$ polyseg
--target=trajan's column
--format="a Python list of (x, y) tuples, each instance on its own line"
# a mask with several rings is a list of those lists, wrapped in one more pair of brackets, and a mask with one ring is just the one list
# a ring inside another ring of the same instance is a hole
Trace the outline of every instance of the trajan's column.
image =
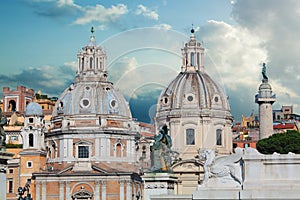
[(260, 83), (258, 94), (257, 93), (255, 97), (255, 101), (259, 106), (259, 125), (260, 123), (259, 130), (259, 139), (267, 138), (268, 137), (273, 134), (273, 123), (272, 108), (272, 104), (275, 102), (276, 98), (275, 94), (272, 94), (272, 90), (271, 86), (268, 82), (268, 78), (266, 72), (266, 66), (264, 62), (263, 64), (262, 75), (263, 77), (261, 85)]

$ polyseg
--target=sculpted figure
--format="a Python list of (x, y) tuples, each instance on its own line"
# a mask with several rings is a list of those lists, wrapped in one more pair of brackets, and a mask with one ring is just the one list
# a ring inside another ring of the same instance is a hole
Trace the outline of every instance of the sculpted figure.
[(2, 109), (0, 109), (0, 150), (6, 149), (5, 148), (5, 144), (6, 146), (5, 139), (6, 141), (6, 136), (3, 126), (7, 124), (7, 120), (6, 116), (3, 116), (2, 113)]
[(263, 77), (263, 80), (267, 82), (268, 80), (267, 74), (266, 71), (266, 65), (267, 64), (263, 63), (262, 73)]
[(168, 129), (167, 125), (165, 125), (159, 130), (159, 134), (154, 136), (155, 141), (151, 149), (152, 164), (151, 171), (169, 171), (172, 161), (171, 154), (170, 156), (171, 151), (170, 149), (172, 145), (172, 141), (170, 136), (168, 134)]
[(202, 185), (205, 187), (211, 178), (215, 178), (220, 183), (225, 183), (234, 182), (238, 183), (238, 185), (242, 186), (242, 178), (240, 162), (243, 155), (243, 149), (241, 148), (236, 148), (235, 153), (236, 154), (217, 156), (215, 155), (215, 151), (210, 149), (204, 150), (203, 152), (199, 152), (199, 157), (204, 159), (204, 179)]

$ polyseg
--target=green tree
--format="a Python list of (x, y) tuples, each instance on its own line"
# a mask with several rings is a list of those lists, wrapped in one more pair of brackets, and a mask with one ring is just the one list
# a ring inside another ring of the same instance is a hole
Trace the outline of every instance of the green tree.
[(263, 154), (272, 154), (275, 152), (282, 154), (286, 154), (290, 152), (297, 153), (295, 154), (300, 154), (300, 133), (294, 130), (290, 130), (285, 133), (281, 133), (275, 134), (267, 138), (258, 141), (256, 146), (258, 151)]

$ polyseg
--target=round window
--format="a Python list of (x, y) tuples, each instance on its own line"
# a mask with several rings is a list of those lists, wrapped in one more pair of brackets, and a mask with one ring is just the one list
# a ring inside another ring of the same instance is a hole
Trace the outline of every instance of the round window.
[(83, 99), (82, 99), (80, 104), (82, 108), (83, 107), (87, 107), (91, 104), (90, 103), (89, 99), (85, 98)]
[(214, 98), (215, 102), (218, 102), (219, 100), (219, 98), (217, 96)]
[(88, 86), (87, 85), (86, 90), (89, 90), (91, 88)]
[(165, 97), (164, 100), (164, 104), (167, 104), (168, 102), (168, 97)]
[(111, 100), (110, 102), (110, 106), (113, 108), (117, 107), (117, 101), (115, 100)]
[(193, 95), (192, 97), (191, 95), (187, 97), (187, 100), (191, 102), (192, 100), (193, 102)]

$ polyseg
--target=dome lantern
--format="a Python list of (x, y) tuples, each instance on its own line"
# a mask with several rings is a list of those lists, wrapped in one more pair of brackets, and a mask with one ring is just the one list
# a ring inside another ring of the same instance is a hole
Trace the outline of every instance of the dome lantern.
[(107, 79), (106, 66), (107, 58), (106, 53), (101, 47), (97, 45), (94, 35), (94, 31), (93, 26), (91, 30), (92, 36), (91, 34), (90, 39), (87, 45), (82, 48), (82, 51), (79, 52), (77, 56), (78, 60), (78, 64), (77, 77), (76, 82), (88, 79), (88, 77), (95, 79), (98, 79), (106, 81)]
[(204, 54), (204, 49), (201, 45), (196, 39), (194, 33), (195, 32), (193, 28), (191, 31), (191, 34), (189, 42), (184, 45), (184, 48), (181, 49), (182, 55), (182, 72), (191, 71), (199, 71), (203, 72), (204, 68), (204, 64), (203, 60)]

